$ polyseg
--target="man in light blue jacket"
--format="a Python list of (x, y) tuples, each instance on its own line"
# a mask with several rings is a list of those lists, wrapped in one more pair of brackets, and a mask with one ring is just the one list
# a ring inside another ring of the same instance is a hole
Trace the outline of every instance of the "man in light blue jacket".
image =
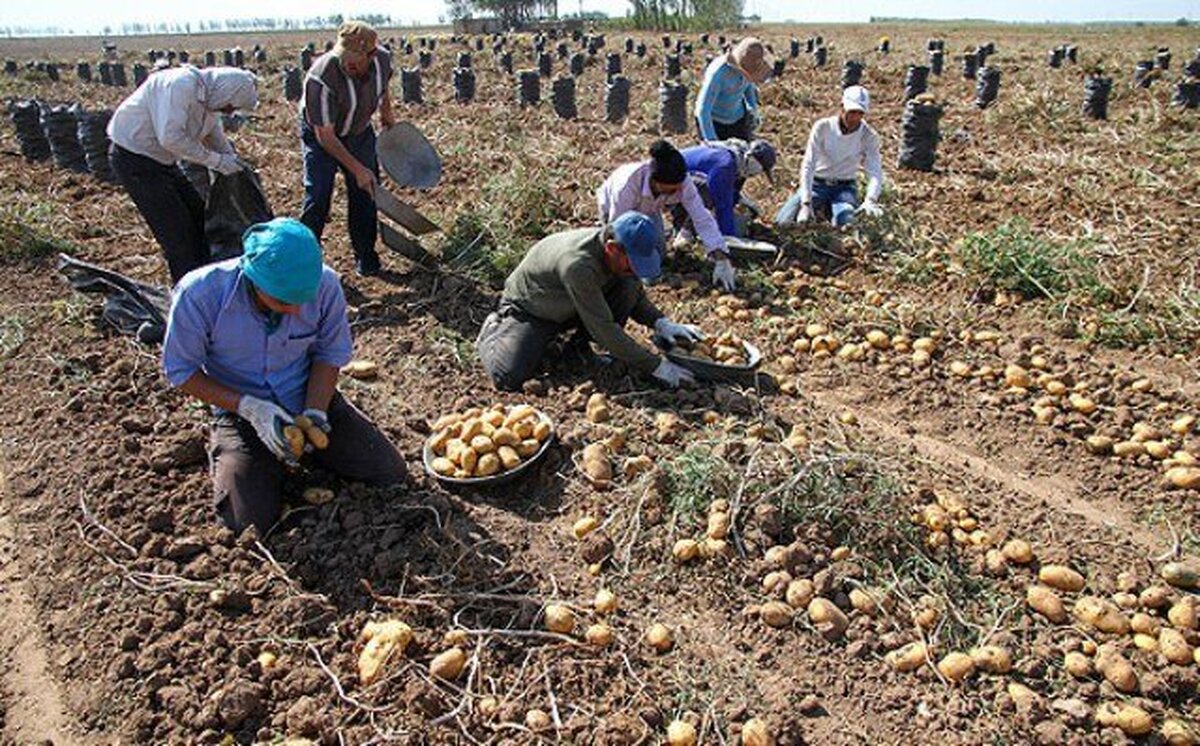
[(758, 39), (750, 37), (739, 41), (728, 54), (717, 56), (707, 68), (697, 100), (695, 112), (700, 138), (706, 141), (726, 140), (735, 138), (748, 142), (754, 140), (753, 133), (760, 119), (757, 87), (765, 82), (773, 72), (773, 64), (766, 51), (764, 44)]

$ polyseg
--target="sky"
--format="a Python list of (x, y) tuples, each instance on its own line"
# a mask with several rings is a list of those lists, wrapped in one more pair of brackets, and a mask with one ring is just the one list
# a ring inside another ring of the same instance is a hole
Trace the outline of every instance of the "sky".
[[(341, 2), (314, 0), (205, 0), (204, 4), (162, 2), (158, 0), (127, 0), (116, 4), (94, 0), (41, 0), (37, 2), (6, 0), (0, 4), (0, 27), (57, 27), (81, 33), (97, 31), (107, 25), (119, 27), (122, 22), (180, 22), (247, 17), (295, 18), (340, 13), (347, 16), (369, 12), (384, 13), (411, 23), (436, 23), (445, 12), (441, 0), (388, 2), (381, 0), (353, 0)], [(1183, 16), (1200, 22), (1200, 0), (1002, 0), (860, 0), (850, 3), (832, 3), (827, 0), (745, 0), (747, 14), (759, 14), (767, 21), (826, 22), (866, 22), (872, 15), (931, 19), (982, 18), (1006, 21), (1065, 21), (1174, 20)], [(602, 11), (614, 16), (624, 15), (629, 5), (627, 0), (560, 0), (559, 12)]]

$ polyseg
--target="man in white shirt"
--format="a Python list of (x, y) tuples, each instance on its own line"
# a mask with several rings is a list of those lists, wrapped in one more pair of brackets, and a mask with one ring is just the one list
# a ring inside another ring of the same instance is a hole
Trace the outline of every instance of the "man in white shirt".
[(651, 146), (648, 160), (626, 164), (614, 171), (596, 192), (601, 224), (608, 225), (627, 212), (639, 212), (651, 218), (663, 233), (663, 212), (677, 205), (682, 206), (691, 220), (713, 266), (713, 284), (730, 292), (736, 285), (735, 274), (725, 240), (712, 212), (707, 209), (694, 183), (689, 177), (684, 157), (672, 144), (660, 139)]
[[(863, 86), (850, 86), (843, 93), (841, 114), (821, 119), (814, 123), (808, 141), (803, 162), (799, 188), (778, 212), (776, 222), (780, 225), (808, 222), (815, 211), (822, 215), (829, 214), (835, 227), (848, 225), (859, 211), (874, 217), (882, 213), (878, 203), (884, 180), (878, 134), (864, 121), (869, 108), (869, 93)], [(856, 178), (860, 167), (868, 177), (865, 199), (859, 208), (856, 184)]]
[(223, 174), (232, 174), (244, 168), (222, 128), (220, 114), (252, 109), (257, 105), (256, 76), (238, 68), (217, 67), (202, 70), (186, 65), (155, 72), (117, 107), (106, 130), (111, 140), (110, 157), (113, 172), (138, 208), (164, 252), (173, 284), (188, 272), (209, 262), (211, 257), (204, 234), (204, 201), (176, 165), (183, 159)]

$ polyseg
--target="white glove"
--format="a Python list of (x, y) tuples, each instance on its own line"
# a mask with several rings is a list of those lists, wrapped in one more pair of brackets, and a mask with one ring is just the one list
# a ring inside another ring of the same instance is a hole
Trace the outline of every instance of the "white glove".
[(238, 402), (237, 414), (250, 423), (261, 441), (280, 460), (290, 463), (295, 461), (282, 434), (282, 427), (287, 424), (293, 424), (294, 420), (285, 410), (272, 402), (248, 395), (243, 395)]
[(664, 358), (652, 374), (658, 380), (673, 388), (677, 388), (683, 383), (689, 383), (694, 382), (695, 378), (691, 371)]
[(883, 211), (881, 207), (873, 200), (866, 200), (859, 208), (859, 212), (861, 212), (872, 218), (876, 218), (882, 215)]
[(807, 223), (811, 218), (811, 206), (805, 202), (800, 208), (795, 219), (797, 223)]
[(731, 262), (727, 259), (722, 259), (715, 262), (712, 277), (714, 285), (726, 291), (732, 291), (736, 288), (735, 271)]
[(242, 171), (245, 167), (244, 162), (234, 154), (228, 153), (222, 153), (218, 162), (214, 170), (223, 175), (232, 175)]
[(654, 328), (657, 333), (671, 342), (676, 344), (681, 341), (693, 343), (705, 339), (704, 333), (696, 326), (674, 322), (666, 317), (662, 317), (655, 322)]

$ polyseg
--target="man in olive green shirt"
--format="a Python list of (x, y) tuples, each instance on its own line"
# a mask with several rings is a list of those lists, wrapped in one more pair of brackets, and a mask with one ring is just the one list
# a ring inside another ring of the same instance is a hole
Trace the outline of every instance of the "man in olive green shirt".
[(497, 389), (520, 390), (524, 382), (535, 375), (550, 342), (569, 329), (580, 328), (593, 341), (638, 372), (652, 376), (671, 387), (694, 380), (690, 372), (638, 344), (622, 328), (630, 317), (670, 341), (696, 341), (704, 338), (698, 327), (672, 322), (648, 299), (641, 281), (656, 278), (661, 270), (662, 233), (657, 224), (641, 213), (628, 212), (604, 228), (581, 229), (552, 234), (533, 246), (506, 282), (499, 309), (486, 318), (476, 342), (479, 357)]

